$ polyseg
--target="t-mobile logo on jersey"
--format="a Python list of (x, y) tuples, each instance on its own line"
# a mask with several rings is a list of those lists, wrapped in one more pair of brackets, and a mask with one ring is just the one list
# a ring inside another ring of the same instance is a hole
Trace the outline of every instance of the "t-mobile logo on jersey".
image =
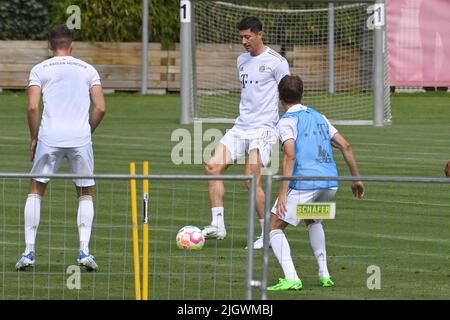
[(258, 81), (249, 80), (248, 77), (250, 75), (246, 74), (242, 74), (240, 75), (242, 87), (243, 89), (245, 88), (247, 84), (258, 84)]
[(242, 88), (245, 88), (247, 82), (248, 76), (248, 74), (241, 74), (240, 76), (241, 80)]

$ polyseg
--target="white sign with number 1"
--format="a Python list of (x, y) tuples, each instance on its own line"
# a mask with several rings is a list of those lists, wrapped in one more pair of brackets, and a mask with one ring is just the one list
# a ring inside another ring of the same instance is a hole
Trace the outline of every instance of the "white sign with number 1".
[(380, 3), (376, 3), (374, 6), (374, 27), (381, 27), (385, 25), (385, 9), (384, 4)]
[(190, 23), (191, 21), (191, 1), (189, 0), (181, 0), (180, 3), (180, 22), (183, 23)]

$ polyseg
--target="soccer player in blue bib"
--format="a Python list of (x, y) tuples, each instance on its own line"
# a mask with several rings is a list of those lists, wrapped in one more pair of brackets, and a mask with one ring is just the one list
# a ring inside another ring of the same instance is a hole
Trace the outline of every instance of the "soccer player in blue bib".
[[(300, 103), (303, 95), (303, 83), (300, 77), (287, 75), (280, 82), (278, 86), (280, 100), (286, 112), (276, 125), (283, 148), (283, 176), (338, 176), (338, 171), (333, 155), (332, 145), (340, 150), (353, 176), (360, 176), (358, 166), (351, 146), (329, 121), (326, 117), (314, 109), (304, 106)], [(293, 181), (281, 181), (278, 199), (272, 209), (270, 225), (270, 244), (283, 270), (285, 276), (276, 284), (267, 288), (271, 291), (294, 290), (301, 290), (303, 286), (294, 266), (288, 241), (283, 231), (289, 224), (296, 226), (302, 221), (296, 217), (296, 208), (299, 203), (317, 202), (327, 202), (333, 199), (338, 189), (338, 181)], [(325, 234), (320, 220), (304, 220), (305, 224), (308, 228), (311, 246), (319, 267), (319, 281), (322, 286), (329, 287), (334, 285), (327, 268)], [(362, 198), (364, 194), (364, 184), (360, 181), (353, 181), (351, 187), (354, 194), (357, 198)]]

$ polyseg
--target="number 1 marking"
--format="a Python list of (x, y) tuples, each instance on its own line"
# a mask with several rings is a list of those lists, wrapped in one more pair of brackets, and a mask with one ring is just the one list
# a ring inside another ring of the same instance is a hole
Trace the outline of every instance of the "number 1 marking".
[(180, 22), (183, 23), (190, 23), (191, 21), (191, 1), (189, 0), (181, 0), (180, 3)]

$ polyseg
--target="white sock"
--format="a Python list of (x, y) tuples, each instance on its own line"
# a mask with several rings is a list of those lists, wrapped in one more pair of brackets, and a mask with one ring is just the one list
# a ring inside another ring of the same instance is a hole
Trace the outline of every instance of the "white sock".
[(86, 195), (79, 198), (79, 204), (78, 209), (77, 222), (79, 233), (80, 245), (80, 249), (87, 254), (89, 254), (89, 243), (91, 232), (92, 225), (94, 214), (94, 209), (92, 196)]
[(35, 242), (38, 228), (40, 220), (41, 198), (38, 194), (29, 194), (27, 198), (24, 210), (25, 228), (25, 239), (26, 245), (25, 254), (27, 254), (31, 251), (35, 251)]
[(298, 276), (293, 263), (290, 251), (290, 247), (286, 237), (283, 231), (279, 229), (275, 229), (270, 232), (270, 243), (274, 252), (283, 270), (286, 279), (291, 280), (299, 280)]
[(320, 223), (313, 223), (308, 226), (309, 232), (310, 243), (318, 264), (319, 270), (319, 277), (330, 276), (327, 267), (326, 248), (325, 239), (325, 235), (322, 224)]
[(224, 219), (224, 207), (213, 207), (212, 209), (211, 207), (212, 217), (212, 221), (211, 225), (217, 226), (217, 227), (221, 228), (225, 228)]
[(259, 219), (259, 220), (261, 227), (261, 237), (263, 237), (264, 233), (264, 219)]

